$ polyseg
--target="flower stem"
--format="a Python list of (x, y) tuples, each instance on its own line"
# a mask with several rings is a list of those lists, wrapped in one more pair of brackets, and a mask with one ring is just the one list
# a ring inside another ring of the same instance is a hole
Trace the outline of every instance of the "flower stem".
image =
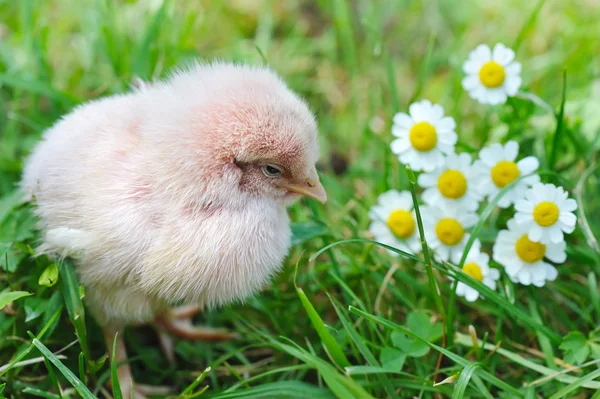
[(524, 92), (520, 91), (514, 96), (521, 99), (527, 100), (531, 102), (555, 116), (556, 116), (556, 112), (554, 108), (548, 103), (544, 100), (535, 94), (530, 92)]
[[(446, 347), (447, 337), (447, 333), (446, 316), (439, 288), (433, 270), (428, 246), (425, 237), (423, 225), (416, 192), (416, 176), (410, 167), (406, 165), (406, 172), (408, 176), (409, 184), (416, 216), (424, 258), (430, 289), (434, 297), (437, 309), (442, 319), (443, 331), (443, 340), (442, 347)], [(443, 354), (440, 352), (433, 377), (434, 383), (436, 380), (437, 373), (441, 365)]]

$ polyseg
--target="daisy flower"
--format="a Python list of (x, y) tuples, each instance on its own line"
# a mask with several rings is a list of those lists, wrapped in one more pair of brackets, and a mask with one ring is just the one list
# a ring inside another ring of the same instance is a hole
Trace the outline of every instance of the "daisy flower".
[[(413, 208), (412, 195), (407, 191), (399, 192), (395, 190), (391, 190), (384, 193), (379, 196), (377, 205), (373, 206), (369, 214), (372, 222), (369, 229), (376, 241), (396, 248), (409, 253), (418, 253), (421, 248), (420, 238), (416, 228), (416, 219)], [(387, 251), (393, 255), (397, 255), (395, 252)]]
[[(426, 239), (429, 246), (435, 251), (437, 260), (450, 261), (458, 264), (470, 235), (465, 231), (470, 227), (474, 226), (478, 218), (475, 213), (453, 206), (445, 206), (429, 206), (423, 207), (421, 211)], [(480, 245), (478, 239), (471, 248), (479, 249)]]
[(576, 200), (568, 198), (568, 193), (561, 187), (557, 187), (552, 184), (548, 184), (536, 183), (533, 187), (526, 192), (524, 198), (515, 202), (515, 206), (516, 212), (514, 217), (517, 224), (527, 230), (529, 239), (544, 244), (558, 244), (564, 240), (564, 233), (570, 234), (574, 231), (576, 223), (576, 217), (573, 212), (577, 207)]
[(397, 138), (391, 144), (392, 152), (398, 156), (401, 162), (416, 171), (432, 171), (443, 164), (443, 154), (451, 154), (457, 141), (457, 136), (455, 132), (456, 124), (453, 118), (444, 115), (444, 111), (442, 107), (427, 100), (411, 104), (409, 108), (409, 114), (398, 113), (394, 116), (392, 134)]
[(469, 55), (467, 60), (463, 66), (463, 70), (467, 75), (462, 81), (462, 85), (472, 98), (483, 104), (497, 105), (505, 103), (508, 96), (515, 96), (520, 88), (522, 81), (520, 76), (521, 72), (521, 63), (514, 61), (515, 52), (502, 44), (498, 43), (494, 47), (492, 51), (488, 45), (482, 44), (475, 48)]
[(518, 155), (519, 147), (517, 141), (508, 141), (503, 147), (501, 144), (495, 143), (488, 147), (483, 148), (479, 153), (479, 159), (475, 162), (473, 167), (477, 175), (474, 179), (473, 183), (478, 189), (481, 195), (487, 196), (488, 200), (492, 199), (507, 185), (521, 176), (526, 176), (518, 182), (518, 183), (502, 196), (497, 205), (502, 208), (506, 208), (518, 199), (522, 198), (526, 191), (534, 184), (540, 181), (539, 175), (534, 174), (539, 165), (539, 161), (533, 156), (526, 157), (517, 162), (516, 159)]
[[(484, 284), (495, 291), (496, 288), (496, 281), (500, 276), (499, 270), (489, 267), (489, 255), (476, 249), (471, 249), (461, 270), (476, 280)], [(479, 297), (479, 293), (477, 290), (462, 282), (458, 282), (456, 290), (456, 294), (463, 297), (470, 302), (474, 302)]]
[(555, 263), (563, 263), (566, 259), (566, 244), (564, 241), (548, 246), (539, 242), (535, 242), (530, 239), (528, 235), (528, 229), (518, 224), (514, 218), (507, 222), (508, 230), (503, 230), (499, 232), (496, 242), (493, 248), (493, 259), (504, 266), (508, 275), (513, 282), (528, 285), (532, 284), (538, 287), (543, 286), (546, 281), (552, 281), (556, 279), (558, 273), (556, 268), (543, 260), (546, 258)]
[(472, 176), (473, 172), (471, 164), (472, 163), (471, 156), (465, 152), (460, 154), (450, 154), (446, 157), (442, 166), (434, 171), (422, 173), (418, 178), (419, 185), (425, 189), (422, 195), (423, 201), (427, 204), (433, 206), (440, 204), (455, 206), (471, 211), (477, 210), (481, 196), (472, 183)]

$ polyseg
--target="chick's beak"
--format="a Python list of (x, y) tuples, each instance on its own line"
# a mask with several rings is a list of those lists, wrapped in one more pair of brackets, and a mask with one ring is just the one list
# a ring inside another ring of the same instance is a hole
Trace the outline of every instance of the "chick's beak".
[(288, 191), (296, 193), (307, 196), (316, 200), (324, 204), (327, 200), (327, 196), (324, 188), (319, 179), (318, 175), (315, 169), (311, 177), (307, 178), (304, 183), (291, 183), (282, 185), (282, 187), (287, 189)]

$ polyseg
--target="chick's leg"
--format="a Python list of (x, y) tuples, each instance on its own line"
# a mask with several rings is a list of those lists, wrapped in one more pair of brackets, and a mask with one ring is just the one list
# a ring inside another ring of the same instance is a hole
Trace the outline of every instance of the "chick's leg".
[[(127, 354), (123, 334), (123, 327), (107, 326), (103, 330), (106, 343), (110, 357), (115, 359), (115, 361), (118, 365), (117, 372), (117, 376), (122, 393), (124, 398), (131, 398), (133, 392), (133, 398), (138, 399), (146, 399), (146, 395), (168, 395), (171, 391), (170, 387), (143, 385), (134, 383), (130, 365), (127, 361)], [(113, 345), (117, 332), (115, 350), (113, 353)]]
[[(123, 328), (111, 325), (105, 326), (103, 330), (107, 348), (111, 359), (113, 357), (118, 366), (117, 371), (117, 375), (120, 387), (124, 398), (130, 398), (133, 391), (134, 393), (134, 399), (145, 399), (145, 396), (141, 393), (135, 392), (134, 387), (133, 378), (130, 365), (127, 361), (127, 354), (124, 341), (123, 332)], [(116, 343), (115, 340), (115, 334), (118, 334), (116, 338)], [(113, 350), (113, 344), (115, 344), (114, 351)]]
[(169, 362), (173, 364), (175, 360), (173, 344), (171, 334), (185, 339), (191, 340), (212, 341), (214, 342), (238, 338), (238, 334), (230, 332), (224, 329), (218, 329), (207, 327), (193, 325), (192, 318), (195, 314), (201, 311), (201, 307), (196, 305), (193, 305), (170, 309), (155, 318), (155, 322), (161, 346)]

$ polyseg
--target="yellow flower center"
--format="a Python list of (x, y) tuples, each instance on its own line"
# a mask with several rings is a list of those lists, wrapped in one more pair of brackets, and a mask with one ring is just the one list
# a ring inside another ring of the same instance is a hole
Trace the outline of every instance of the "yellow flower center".
[(538, 242), (534, 242), (530, 240), (526, 234), (517, 240), (515, 245), (515, 249), (518, 256), (524, 261), (530, 263), (534, 263), (543, 259), (545, 255), (546, 246)]
[(491, 176), (493, 181), (497, 187), (502, 188), (504, 187), (520, 176), (520, 171), (517, 166), (515, 162), (507, 161), (500, 161), (492, 168), (491, 172)]
[(436, 130), (434, 126), (427, 122), (419, 122), (414, 124), (410, 130), (409, 136), (412, 146), (417, 150), (421, 152), (426, 152), (432, 150), (435, 146), (437, 142), (437, 135)]
[(462, 226), (457, 220), (450, 218), (443, 218), (437, 223), (436, 228), (436, 234), (439, 240), (444, 244), (448, 246), (453, 246), (459, 243), (462, 239), (465, 233), (465, 232)]
[(468, 263), (463, 266), (462, 270), (467, 274), (473, 278), (479, 281), (483, 281), (483, 277), (481, 269), (476, 263)]
[(481, 67), (479, 74), (479, 78), (483, 85), (489, 88), (496, 88), (502, 85), (504, 81), (506, 76), (504, 67), (494, 61), (490, 61), (485, 64)]
[(415, 221), (411, 212), (404, 210), (399, 209), (392, 212), (387, 220), (387, 224), (391, 231), (398, 237), (404, 239), (409, 238), (414, 233), (415, 229)]
[(559, 208), (554, 202), (545, 201), (541, 202), (534, 208), (533, 215), (535, 222), (541, 226), (547, 227), (553, 225), (558, 220), (559, 216)]
[(467, 182), (465, 177), (460, 171), (451, 169), (443, 172), (438, 179), (438, 188), (441, 193), (444, 197), (454, 199), (458, 199), (462, 197), (465, 193), (467, 189)]

